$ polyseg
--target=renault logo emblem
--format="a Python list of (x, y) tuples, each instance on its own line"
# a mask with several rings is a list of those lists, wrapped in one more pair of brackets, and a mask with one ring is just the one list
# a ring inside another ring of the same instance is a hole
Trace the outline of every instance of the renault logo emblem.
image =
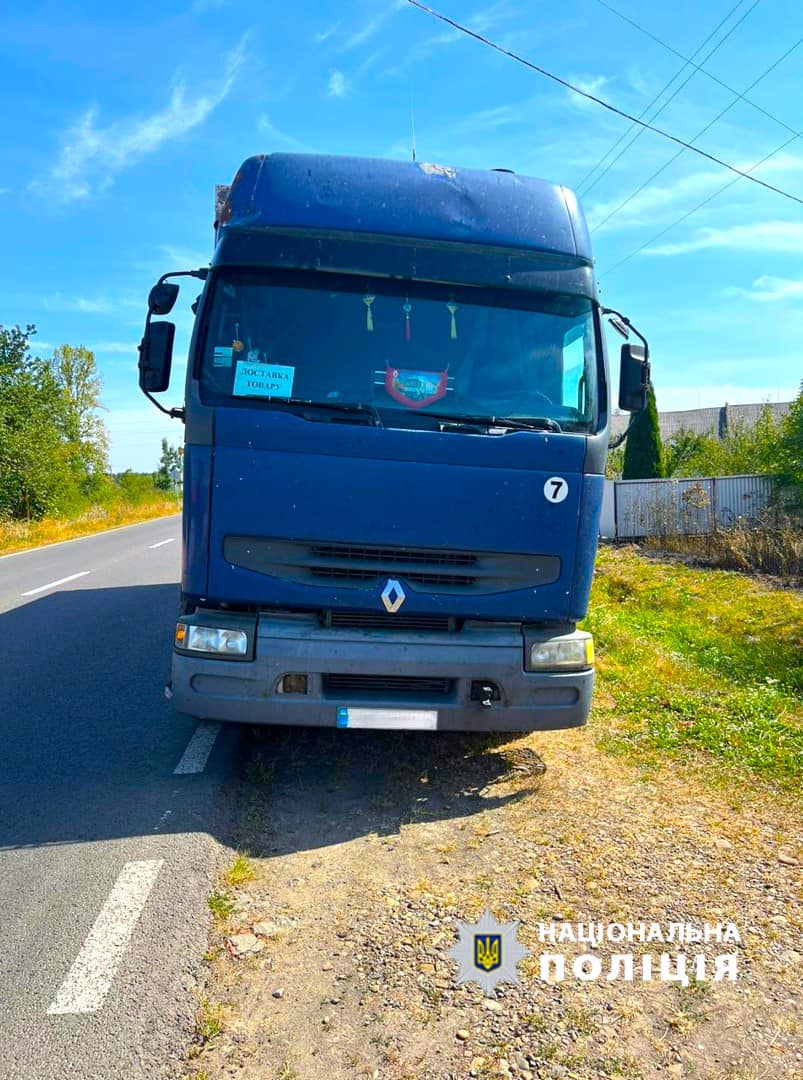
[(406, 595), (399, 581), (389, 578), (381, 594), (381, 599), (385, 608), (388, 613), (395, 613), (402, 605), (406, 599)]

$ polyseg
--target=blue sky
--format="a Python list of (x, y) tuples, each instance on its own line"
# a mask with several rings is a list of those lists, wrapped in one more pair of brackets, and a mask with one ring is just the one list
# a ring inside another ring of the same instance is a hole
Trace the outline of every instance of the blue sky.
[[(6, 256), (0, 266), (0, 323), (36, 323), (40, 355), (65, 342), (94, 349), (101, 372), (114, 469), (156, 467), (162, 434), (179, 442), (180, 426), (161, 417), (136, 389), (136, 353), (148, 289), (160, 272), (205, 264), (211, 253), (214, 183), (229, 182), (242, 160), (253, 153), (292, 150), (409, 158), (410, 101), (413, 97), (418, 159), (482, 168), (503, 166), (577, 187), (592, 227), (603, 301), (626, 312), (650, 339), (659, 409), (792, 398), (803, 373), (803, 206), (741, 179), (716, 196), (734, 175), (687, 151), (652, 178), (678, 149), (655, 134), (643, 133), (603, 175), (589, 173), (630, 124), (448, 28), (402, 0), (312, 1), (287, 6), (250, 0), (185, 0), (184, 5), (30, 2), (0, 16), (0, 91), (4, 105), (0, 207)], [(729, 105), (733, 106), (700, 137), (700, 146), (745, 170), (803, 129), (803, 43), (740, 100), (746, 89), (803, 36), (803, 8), (798, 0), (743, 0), (695, 59), (706, 72), (686, 68), (652, 109), (686, 82), (654, 122), (689, 141)], [(433, 6), (635, 115), (683, 68), (683, 61), (611, 12), (600, 0), (438, 0)], [(736, 0), (609, 0), (614, 8), (687, 57), (693, 53), (727, 15)], [(803, 139), (770, 157), (756, 175), (803, 198)], [(168, 403), (179, 404), (194, 292), (186, 285), (176, 311), (178, 360)], [(712, 201), (617, 268), (619, 262), (710, 195)]]

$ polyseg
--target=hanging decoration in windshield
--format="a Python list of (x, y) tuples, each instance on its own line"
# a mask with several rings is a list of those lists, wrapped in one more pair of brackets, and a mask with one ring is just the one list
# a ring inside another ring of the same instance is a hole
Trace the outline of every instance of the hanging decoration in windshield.
[[(417, 370), (406, 370), (388, 366), (384, 374), (383, 384), (388, 394), (397, 401), (409, 408), (422, 408), (444, 397), (449, 387), (448, 369), (441, 372), (429, 372)], [(383, 372), (377, 372), (378, 380), (380, 382)]]
[(457, 340), (457, 326), (456, 319), (457, 305), (451, 300), (446, 306), (450, 316), (450, 340)]

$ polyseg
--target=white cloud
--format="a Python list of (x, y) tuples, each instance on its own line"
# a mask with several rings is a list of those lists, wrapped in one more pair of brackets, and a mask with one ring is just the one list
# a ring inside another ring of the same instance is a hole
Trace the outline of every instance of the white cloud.
[[(452, 28), (435, 33), (424, 39), (408, 51), (398, 64), (388, 70), (387, 74), (396, 76), (404, 74), (409, 67), (424, 60), (432, 53), (454, 44), (471, 40), (467, 35), (456, 29)], [(503, 0), (485, 9), (481, 9), (466, 20), (465, 25), (478, 34), (486, 33), (501, 22), (515, 14)]]
[(654, 256), (671, 256), (711, 249), (722, 249), (743, 252), (782, 252), (798, 254), (803, 246), (803, 222), (770, 221), (719, 228), (701, 228), (691, 237), (683, 241), (646, 248), (643, 254)]
[(208, 266), (211, 255), (211, 238), (210, 241), (210, 248), (207, 252), (200, 249), (193, 249), (172, 245), (160, 245), (160, 265), (164, 266), (160, 273), (166, 272), (173, 269), (177, 270), (192, 269)]
[(382, 58), (387, 52), (387, 48), (383, 46), (370, 53), (366, 57), (354, 70), (351, 77), (351, 84), (358, 82), (361, 78), (377, 65)]
[(115, 299), (105, 296), (83, 297), (70, 297), (58, 292), (51, 296), (43, 298), (42, 303), (47, 310), (54, 311), (68, 311), (86, 314), (102, 314), (118, 311), (122, 308), (143, 307), (144, 303), (131, 298)]
[(490, 130), (516, 123), (520, 118), (515, 107), (510, 105), (504, 105), (497, 107), (481, 110), (466, 117), (460, 124), (461, 129), (469, 131)]
[(104, 355), (123, 355), (132, 357), (136, 360), (138, 353), (138, 345), (135, 343), (116, 341), (100, 341), (86, 346), (93, 354)]
[(725, 294), (739, 296), (761, 303), (785, 300), (803, 299), (803, 278), (797, 280), (770, 275), (762, 275), (755, 280), (749, 289), (739, 288), (732, 288), (725, 290)]
[[(609, 77), (602, 75), (570, 75), (567, 81), (586, 93), (600, 97), (603, 91), (610, 81)], [(595, 102), (591, 101), (572, 91), (567, 90), (571, 104), (579, 108), (598, 108)]]
[[(622, 206), (628, 196), (623, 194), (604, 202), (594, 204), (587, 213), (589, 225), (592, 229), (626, 228), (655, 222), (655, 213), (670, 208), (686, 197), (705, 195), (717, 184), (722, 182), (722, 172), (714, 170), (707, 170), (691, 174), (665, 186), (657, 185), (648, 186), (628, 201), (626, 206)], [(614, 215), (609, 223), (604, 221), (609, 215)]]
[(88, 298), (84, 297), (66, 297), (58, 293), (53, 296), (43, 298), (43, 304), (46, 309), (57, 311), (73, 311), (88, 314), (108, 313), (114, 310), (114, 305), (111, 300), (103, 297)]
[(342, 98), (348, 94), (349, 84), (343, 72), (337, 69), (333, 69), (330, 73), (328, 83), (328, 93), (330, 97)]
[(269, 139), (271, 144), (268, 148), (269, 152), (281, 150), (289, 152), (310, 153), (314, 152), (313, 148), (304, 142), (281, 130), (272, 122), (267, 114), (260, 114), (257, 123), (259, 133)]
[[(656, 212), (667, 210), (688, 197), (701, 197), (712, 193), (728, 179), (725, 170), (708, 168), (690, 174), (662, 185), (656, 184), (646, 187), (622, 206), (632, 189), (620, 193), (615, 197), (592, 206), (587, 215), (590, 227), (595, 230), (621, 229), (647, 224), (654, 224)], [(791, 182), (803, 172), (803, 156), (787, 153), (778, 155), (756, 171), (758, 175), (772, 174), (775, 183)], [(738, 162), (737, 168), (747, 172), (754, 168), (755, 162)], [(744, 191), (745, 185), (736, 183), (733, 191)], [(604, 222), (608, 215), (614, 215), (609, 222)]]
[(351, 34), (344, 44), (343, 49), (347, 51), (357, 47), (373, 37), (382, 27), (391, 18), (400, 10), (407, 5), (405, 0), (392, 0), (394, 1), (373, 16), (357, 30)]
[(485, 9), (481, 9), (468, 18), (466, 25), (476, 33), (483, 34), (497, 25), (503, 20), (513, 17), (516, 13), (505, 0), (499, 0)]
[(62, 134), (58, 159), (46, 178), (32, 181), (28, 188), (51, 200), (62, 203), (89, 197), (95, 192), (104, 190), (112, 183), (114, 176), (160, 148), (165, 143), (186, 134), (204, 122), (228, 95), (245, 60), (245, 36), (226, 58), (224, 74), (220, 81), (203, 92), (188, 92), (183, 80), (174, 84), (168, 105), (163, 109), (149, 116), (140, 117), (122, 116), (103, 127), (98, 126), (99, 109), (93, 105), (69, 128)]
[(333, 36), (337, 31), (341, 24), (340, 21), (330, 26), (325, 29), (314, 34), (314, 40), (316, 44), (323, 44)]

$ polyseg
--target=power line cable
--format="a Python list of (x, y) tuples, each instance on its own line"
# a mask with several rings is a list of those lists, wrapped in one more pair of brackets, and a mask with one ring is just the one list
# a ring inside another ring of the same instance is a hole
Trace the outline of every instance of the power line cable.
[(755, 102), (747, 98), (746, 93), (740, 93), (728, 84), (704, 68), (702, 64), (695, 63), (693, 57), (700, 49), (695, 50), (691, 59), (638, 23), (615, 8), (605, 0), (596, 0), (596, 2), (677, 57), (704, 75), (709, 79), (736, 96), (747, 104), (791, 133), (797, 134), (794, 128)]
[[(627, 205), (662, 173), (668, 168), (681, 156), (685, 153), (685, 149), (681, 148), (673, 155), (602, 220), (596, 224), (591, 231), (595, 232), (600, 229)], [(779, 65), (784, 60), (803, 43), (803, 38), (800, 38), (750, 84), (746, 92), (750, 91)], [(738, 99), (734, 99), (698, 132), (691, 140), (692, 144), (713, 126), (737, 104)], [(797, 138), (797, 132), (793, 137)]]
[[(675, 228), (737, 183), (741, 177), (737, 176), (690, 209), (670, 224), (642, 244), (601, 274), (600, 278), (608, 276)], [(797, 132), (774, 150), (749, 167), (748, 172), (758, 168), (781, 152), (799, 138), (803, 136), (803, 132)]]
[[(644, 128), (639, 128), (627, 144), (607, 165), (588, 186), (583, 194), (587, 194), (627, 152), (644, 133)], [(705, 56), (703, 62), (707, 62), (718, 50), (733, 33), (745, 20), (761, 0), (755, 0), (750, 7), (726, 33), (720, 40)], [(692, 70), (685, 80), (676, 88), (670, 96), (650, 118), (651, 122), (656, 119), (681, 92), (696, 74), (696, 70)], [(630, 131), (635, 126), (631, 125)]]
[(698, 147), (692, 145), (662, 129), (638, 119), (601, 98), (582, 89), (511, 51), (479, 33), (428, 7), (419, 0), (406, 0), (409, 4), (505, 56), (542, 75), (582, 97), (653, 132), (742, 177), (768, 190), (772, 191), (797, 203), (803, 205), (802, 198), (759, 179)]
[[(586, 182), (631, 133), (636, 125), (631, 124), (614, 142), (596, 163), (575, 186), (575, 191), (580, 194)], [(638, 119), (642, 120), (653, 107), (693, 61), (686, 60), (683, 64), (653, 97), (639, 114)], [(693, 52), (691, 57), (696, 57), (745, 0), (738, 0), (727, 13)], [(655, 119), (659, 112), (655, 112), (650, 120)], [(705, 57), (704, 63), (710, 58), (710, 54)]]

